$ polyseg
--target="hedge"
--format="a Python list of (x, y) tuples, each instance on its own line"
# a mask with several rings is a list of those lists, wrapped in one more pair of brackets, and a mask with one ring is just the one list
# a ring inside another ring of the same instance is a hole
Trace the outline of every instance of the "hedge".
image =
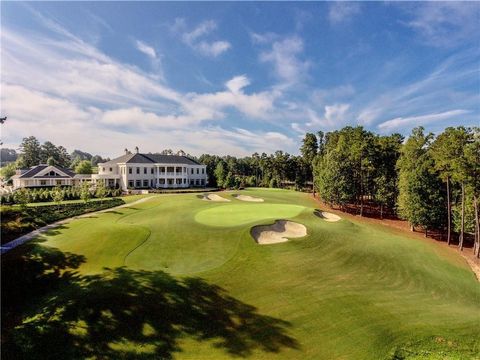
[(91, 212), (102, 210), (125, 204), (123, 200), (119, 198), (110, 198), (103, 201), (98, 201), (83, 203), (69, 203), (57, 205), (43, 205), (32, 207), (8, 206), (2, 206), (0, 210), (1, 222), (1, 244), (4, 244), (16, 238), (43, 226), (68, 218)]

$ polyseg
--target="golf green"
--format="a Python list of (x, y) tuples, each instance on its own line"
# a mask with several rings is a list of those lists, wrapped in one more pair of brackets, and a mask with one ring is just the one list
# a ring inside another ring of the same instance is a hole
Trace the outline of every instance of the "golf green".
[(245, 203), (243, 204), (221, 205), (199, 211), (195, 216), (195, 220), (200, 223), (210, 226), (230, 227), (234, 226), (243, 225), (264, 220), (291, 218), (295, 217), (307, 208), (303, 207), (305, 206), (282, 204)]
[[(264, 203), (242, 202), (226, 191), (220, 195), (232, 201), (223, 203), (202, 200), (195, 194), (152, 195), (149, 200), (70, 222), (2, 256), (2, 311), (2, 354), (5, 358), (60, 359), (224, 359), (228, 358), (283, 359), (480, 359), (480, 286), (463, 258), (455, 252), (434, 242), (406, 236), (382, 226), (346, 219), (329, 223), (313, 214), (318, 205), (308, 194), (284, 190), (246, 189), (242, 194), (266, 199)], [(308, 227), (308, 236), (273, 245), (257, 245), (250, 235), (251, 226), (273, 223), (276, 219), (289, 219)]]

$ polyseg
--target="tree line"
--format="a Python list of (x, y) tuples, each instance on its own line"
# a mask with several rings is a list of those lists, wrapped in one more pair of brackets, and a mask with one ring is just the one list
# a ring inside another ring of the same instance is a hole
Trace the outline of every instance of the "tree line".
[(378, 213), (381, 219), (387, 213), (408, 221), (412, 229), (421, 228), (427, 236), (428, 231), (435, 231), (445, 235), (448, 244), (452, 243), (453, 231), (458, 237), (459, 248), (463, 249), (466, 233), (474, 235), (474, 253), (479, 256), (480, 238), (478, 201), (480, 193), (480, 128), (448, 127), (436, 136), (431, 133), (426, 134), (422, 127), (415, 128), (406, 140), (399, 134), (384, 136), (377, 135), (360, 127), (348, 127), (328, 133), (306, 134), (303, 141), (302, 154), (308, 156), (311, 161), (315, 189), (323, 201), (344, 211), (354, 211), (363, 216), (365, 210)]

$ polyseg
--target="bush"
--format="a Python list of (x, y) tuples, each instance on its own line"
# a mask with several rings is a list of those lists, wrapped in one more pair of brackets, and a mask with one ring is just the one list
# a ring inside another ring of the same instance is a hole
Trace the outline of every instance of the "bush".
[(1, 225), (1, 243), (3, 244), (40, 227), (68, 218), (125, 204), (124, 200), (117, 198), (106, 199), (102, 202), (76, 203), (70, 204), (71, 203), (56, 205), (45, 205), (23, 208), (15, 206), (4, 206), (0, 209)]

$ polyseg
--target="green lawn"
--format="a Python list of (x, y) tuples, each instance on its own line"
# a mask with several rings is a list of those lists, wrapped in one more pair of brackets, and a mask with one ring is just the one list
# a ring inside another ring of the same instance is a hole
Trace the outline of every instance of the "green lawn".
[[(242, 194), (265, 198), (265, 203), (243, 202), (234, 198), (234, 192), (221, 194), (232, 202), (220, 203), (201, 200), (197, 194), (154, 195), (149, 200), (124, 208), (73, 221), (41, 238), (2, 257), (2, 358), (55, 359), (99, 358), (120, 359), (220, 359), (232, 357), (269, 359), (480, 359), (480, 287), (473, 274), (459, 255), (435, 243), (401, 236), (381, 227), (343, 220), (333, 223), (324, 221), (313, 214), (316, 204), (307, 194), (278, 190), (248, 189)], [(276, 219), (291, 219), (305, 225), (309, 231), (306, 237), (275, 245), (259, 246), (249, 235), (253, 225), (272, 223)]]

